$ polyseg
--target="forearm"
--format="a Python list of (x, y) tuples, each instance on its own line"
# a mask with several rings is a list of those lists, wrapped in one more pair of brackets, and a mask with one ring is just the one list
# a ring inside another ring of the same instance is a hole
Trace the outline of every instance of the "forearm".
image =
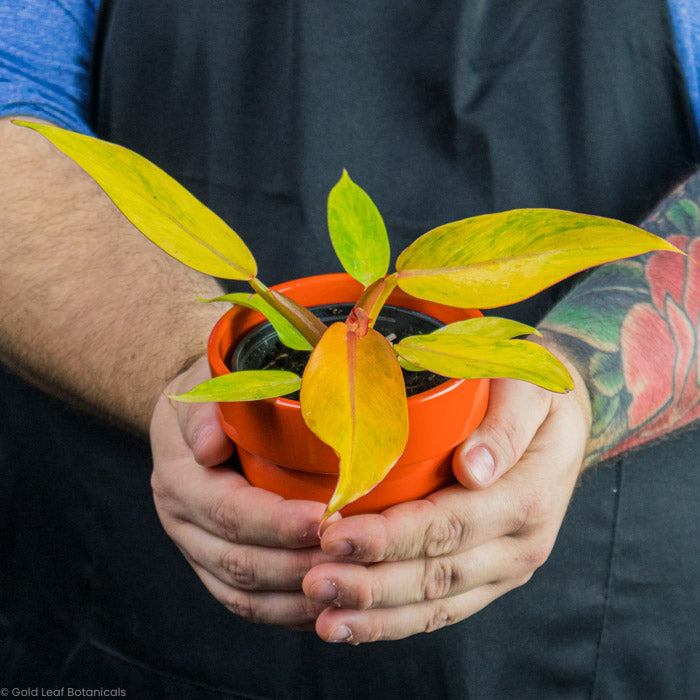
[(198, 304), (194, 294), (217, 296), (221, 292), (218, 283), (175, 262), (146, 240), (122, 215), (89, 176), (37, 134), (13, 125), (6, 119), (0, 120), (0, 219), (2, 292), (0, 296), (0, 360), (54, 394), (82, 405), (145, 435), (153, 406), (161, 390), (188, 358), (203, 352), (209, 330), (222, 310), (220, 305)]
[(550, 312), (539, 327), (563, 349), (585, 380), (590, 393), (593, 420), (586, 461), (590, 464), (657, 439), (695, 423), (700, 419), (700, 385), (698, 347), (700, 319), (700, 175), (695, 175), (670, 195), (641, 226), (669, 240), (687, 253), (688, 257), (662, 252), (607, 265), (593, 272)]

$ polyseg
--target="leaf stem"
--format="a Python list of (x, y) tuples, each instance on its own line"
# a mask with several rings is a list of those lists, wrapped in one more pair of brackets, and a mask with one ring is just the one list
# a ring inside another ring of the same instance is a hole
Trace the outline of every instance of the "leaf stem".
[(356, 307), (365, 311), (369, 317), (369, 328), (373, 327), (377, 318), (388, 298), (397, 286), (397, 275), (394, 273), (376, 281), (364, 289), (357, 303)]
[(314, 348), (328, 327), (309, 310), (294, 300), (274, 290), (270, 289), (254, 276), (249, 282), (254, 291), (296, 328)]

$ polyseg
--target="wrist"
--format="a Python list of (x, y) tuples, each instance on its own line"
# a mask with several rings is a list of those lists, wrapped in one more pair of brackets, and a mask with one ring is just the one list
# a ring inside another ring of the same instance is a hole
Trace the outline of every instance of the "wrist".
[[(576, 403), (585, 424), (587, 441), (589, 443), (593, 419), (593, 404), (594, 398), (591, 394), (591, 389), (587, 384), (583, 375), (579, 370), (575, 361), (575, 354), (561, 342), (557, 342), (552, 334), (543, 329), (538, 329), (543, 334), (539, 337), (530, 338), (545, 347), (562, 362), (569, 372), (572, 378), (574, 387), (569, 394)], [(582, 469), (590, 464), (589, 451), (587, 448)]]

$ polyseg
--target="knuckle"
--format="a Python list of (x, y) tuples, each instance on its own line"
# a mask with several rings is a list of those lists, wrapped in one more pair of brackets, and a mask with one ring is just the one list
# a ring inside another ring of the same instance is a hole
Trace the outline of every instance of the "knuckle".
[(306, 541), (312, 531), (312, 528), (306, 529), (301, 529), (295, 524), (281, 518), (275, 521), (276, 530), (279, 542), (282, 547), (289, 548), (297, 548)]
[(383, 597), (376, 584), (371, 584), (359, 587), (357, 590), (354, 603), (354, 608), (361, 610), (366, 610), (375, 607), (376, 604), (381, 604)]
[(391, 638), (386, 623), (383, 621), (378, 621), (370, 628), (366, 636), (366, 642), (373, 642), (385, 640)]
[(530, 577), (534, 571), (544, 565), (551, 553), (554, 545), (554, 538), (548, 538), (540, 537), (536, 539), (528, 541), (521, 550), (519, 557), (520, 563), (524, 565), (525, 570)]
[(422, 587), (424, 594), (425, 600), (433, 600), (443, 598), (450, 594), (453, 588), (458, 582), (458, 573), (451, 561), (445, 558), (433, 559), (425, 560)]
[(238, 588), (249, 590), (257, 590), (261, 587), (250, 557), (243, 551), (237, 551), (232, 548), (226, 548), (221, 555), (220, 562), (220, 567), (225, 573), (231, 584)]
[(527, 526), (539, 524), (546, 521), (551, 517), (553, 509), (553, 504), (549, 489), (540, 488), (535, 490), (531, 490), (523, 494), (520, 505), (521, 521), (521, 529)]
[(463, 541), (465, 534), (466, 526), (463, 520), (453, 513), (442, 511), (438, 517), (432, 520), (426, 531), (424, 550), (426, 556), (431, 557), (441, 556), (450, 552)]
[(226, 608), (235, 615), (250, 622), (257, 622), (257, 617), (251, 597), (247, 593), (243, 593), (239, 591), (229, 591), (221, 601)]
[(227, 540), (231, 542), (238, 542), (240, 535), (240, 523), (235, 510), (224, 500), (219, 500), (213, 504), (210, 516), (211, 520), (219, 533)]
[(175, 540), (176, 525), (180, 522), (180, 517), (178, 513), (179, 508), (173, 493), (156, 474), (151, 476), (151, 484), (155, 509), (162, 526), (170, 538)]
[(496, 461), (498, 467), (510, 466), (516, 463), (520, 457), (521, 451), (513, 438), (523, 434), (522, 424), (514, 415), (502, 413), (496, 422), (487, 424), (480, 427), (485, 443), (493, 450)]
[(370, 536), (357, 543), (357, 551), (353, 553), (354, 558), (367, 562), (377, 562), (387, 559), (402, 559), (413, 556), (415, 542), (410, 542), (402, 537), (397, 537), (393, 534), (393, 530), (386, 518), (381, 514), (375, 521), (375, 525)]
[(280, 546), (286, 548), (295, 549), (307, 546), (311, 541), (317, 542), (314, 536), (318, 527), (318, 521), (306, 520), (301, 521), (291, 513), (287, 506), (289, 502), (281, 501), (269, 515), (269, 527), (275, 533), (276, 539)]
[(166, 485), (162, 478), (156, 470), (153, 470), (150, 481), (151, 488), (153, 493), (154, 501), (158, 504), (162, 504), (172, 500), (172, 492), (170, 488), (166, 486)]
[(434, 606), (425, 624), (424, 632), (429, 633), (443, 628), (452, 624), (457, 621), (447, 605), (443, 603)]
[(549, 551), (546, 547), (540, 546), (527, 547), (521, 557), (522, 564), (523, 562), (529, 571), (533, 571), (542, 566), (547, 560), (549, 556)]

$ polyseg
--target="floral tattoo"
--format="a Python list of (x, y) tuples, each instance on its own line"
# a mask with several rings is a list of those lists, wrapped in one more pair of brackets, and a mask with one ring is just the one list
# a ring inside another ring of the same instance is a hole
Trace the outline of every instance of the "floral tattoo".
[(700, 421), (700, 356), (698, 349), (700, 334), (700, 176), (699, 172), (677, 188), (640, 226), (667, 239), (685, 252), (686, 256), (663, 252), (653, 253), (638, 259), (609, 264), (593, 272), (553, 309), (540, 325), (542, 331), (549, 334), (564, 348), (586, 382), (591, 398), (593, 421), (586, 463), (598, 462)]

